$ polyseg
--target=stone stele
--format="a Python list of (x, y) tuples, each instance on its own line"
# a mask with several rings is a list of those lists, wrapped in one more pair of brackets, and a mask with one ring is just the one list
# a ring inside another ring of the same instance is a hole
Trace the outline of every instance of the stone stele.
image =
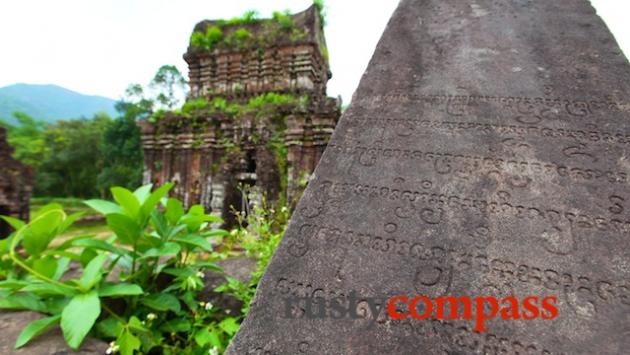
[[(630, 65), (607, 28), (587, 0), (538, 1), (524, 0), (403, 0), (391, 19), (347, 111), (341, 119), (258, 290), (250, 312), (227, 354), (630, 354)], [(552, 320), (505, 320), (498, 316), (486, 324), (486, 332), (475, 332), (472, 320), (397, 320), (369, 311), (367, 302), (358, 302), (362, 319), (312, 319), (302, 304), (284, 309), (286, 296), (330, 299), (353, 292), (364, 298), (396, 295), (517, 297), (521, 302), (525, 296), (557, 297), (558, 317)]]

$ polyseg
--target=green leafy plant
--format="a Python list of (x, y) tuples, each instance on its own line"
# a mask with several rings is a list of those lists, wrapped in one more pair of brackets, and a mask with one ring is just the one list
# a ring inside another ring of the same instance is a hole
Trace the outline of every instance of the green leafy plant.
[(196, 98), (198, 99), (194, 99), (186, 101), (184, 105), (182, 106), (181, 110), (182, 114), (186, 115), (187, 116), (194, 114), (196, 112), (201, 111), (207, 109), (210, 105), (208, 101), (206, 99), (202, 98)]
[(229, 238), (242, 247), (245, 251), (246, 255), (257, 260), (257, 269), (252, 273), (249, 283), (244, 283), (234, 278), (226, 277), (227, 282), (217, 287), (215, 291), (227, 293), (232, 295), (243, 302), (242, 314), (247, 314), (259, 282), (267, 268), (273, 254), (282, 238), (285, 231), (289, 214), (288, 208), (283, 206), (278, 209), (268, 208), (267, 203), (263, 198), (262, 205), (254, 207), (249, 213), (236, 212), (239, 227), (231, 232)]
[(223, 32), (221, 28), (217, 26), (209, 26), (205, 33), (197, 31), (193, 32), (190, 39), (190, 45), (195, 48), (198, 48), (210, 51), (214, 50), (217, 44), (221, 42), (223, 38)]
[(228, 36), (226, 40), (227, 44), (234, 45), (240, 49), (244, 49), (248, 47), (247, 46), (252, 37), (251, 32), (244, 28), (239, 28)]
[(53, 204), (43, 207), (29, 223), (8, 217), (1, 217), (17, 230), (0, 244), (0, 257), (4, 280), (0, 282), (0, 308), (41, 312), (47, 316), (28, 325), (17, 338), (16, 347), (23, 346), (52, 326), (60, 325), (64, 338), (71, 348), (78, 349), (88, 333), (112, 341), (111, 349), (126, 355), (139, 351), (146, 353), (158, 348), (165, 354), (194, 353), (213, 351), (223, 351), (238, 328), (240, 315), (227, 316), (209, 304), (198, 300), (199, 293), (203, 287), (203, 269), (219, 269), (215, 264), (207, 261), (213, 250), (209, 238), (221, 238), (227, 234), (225, 230), (209, 228), (211, 223), (223, 223), (218, 217), (206, 214), (202, 206), (196, 205), (186, 211), (179, 200), (166, 197), (173, 184), (167, 184), (152, 191), (151, 184), (132, 191), (117, 187), (110, 189), (115, 201), (90, 200), (85, 203), (105, 216), (108, 226), (115, 235), (104, 240), (85, 236), (63, 239), (57, 238), (79, 218), (81, 214), (67, 215), (60, 205)]
[(289, 11), (290, 10), (286, 10), (282, 12), (278, 11), (273, 12), (272, 17), (275, 22), (279, 25), (282, 30), (289, 32), (292, 30), (294, 25), (293, 20)]
[(254, 23), (259, 19), (259, 15), (258, 11), (254, 10), (248, 10), (240, 17), (234, 17), (224, 23), (227, 25), (245, 25)]

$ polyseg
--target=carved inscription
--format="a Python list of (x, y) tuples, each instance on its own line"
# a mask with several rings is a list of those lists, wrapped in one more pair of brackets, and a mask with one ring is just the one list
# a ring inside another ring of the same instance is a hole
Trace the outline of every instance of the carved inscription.
[[(254, 347), (290, 354), (504, 354), (517, 355), (622, 354), (630, 347), (627, 328), (630, 298), (630, 66), (588, 0), (547, 1), (521, 0), (501, 1), (401, 0), (349, 105), (332, 136), (261, 284), (249, 315), (235, 339), (232, 354), (241, 354)], [(283, 307), (277, 300), (290, 296), (318, 298), (319, 313), (334, 314), (335, 306), (346, 300), (362, 317), (332, 320), (311, 318), (313, 299)], [(500, 313), (484, 331), (455, 315), (473, 310), (466, 298), (500, 299), (513, 306), (498, 310), (494, 303), (476, 303), (477, 315)], [(557, 317), (546, 321), (516, 314), (529, 306), (517, 300), (535, 301), (548, 297), (557, 305)], [(451, 317), (426, 318), (433, 310), (445, 314), (447, 302)], [(384, 304), (395, 313), (378, 313)], [(388, 304), (386, 299), (395, 295), (400, 302)], [(442, 301), (436, 307), (425, 299)], [(419, 304), (425, 315), (417, 314)]]
[[(419, 188), (404, 188), (381, 185), (373, 185), (360, 183), (324, 181), (319, 188), (320, 196), (329, 196), (336, 201), (341, 201), (345, 198), (352, 196), (370, 199), (378, 199), (392, 204), (391, 208), (396, 216), (402, 219), (418, 216), (425, 223), (434, 224), (439, 222), (444, 211), (449, 210), (475, 213), (486, 216), (509, 217), (536, 223), (543, 222), (548, 223), (557, 232), (567, 231), (571, 228), (621, 233), (625, 234), (630, 233), (630, 220), (624, 219), (616, 213), (594, 215), (584, 212), (583, 209), (568, 210), (558, 207), (520, 203), (510, 199), (510, 194), (506, 192), (499, 193), (496, 198), (477, 198), (472, 196), (438, 193), (428, 188), (423, 182)], [(616, 205), (612, 207), (615, 211), (620, 208)], [(555, 238), (551, 234), (544, 238)], [(403, 206), (396, 205), (403, 202)]]
[[(595, 311), (599, 304), (615, 304), (630, 310), (630, 282), (621, 280), (583, 273), (577, 274), (570, 270), (558, 269), (552, 266), (538, 265), (515, 261), (505, 257), (493, 257), (486, 252), (482, 246), (476, 250), (464, 249), (460, 243), (452, 247), (428, 242), (420, 237), (403, 237), (392, 235), (385, 236), (367, 232), (356, 231), (348, 227), (321, 226), (314, 224), (301, 225), (302, 237), (313, 247), (318, 247), (330, 250), (336, 248), (351, 250), (356, 254), (368, 252), (396, 258), (410, 259), (411, 265), (417, 266), (412, 283), (417, 287), (421, 287), (415, 291), (445, 296), (452, 285), (454, 274), (484, 275), (489, 280), (487, 285), (499, 290), (504, 285), (520, 285), (530, 287), (541, 287), (550, 292), (561, 292), (567, 303), (576, 309), (586, 304)], [(302, 297), (328, 296), (320, 289), (315, 289), (310, 285), (302, 285), (298, 283), (292, 289)], [(285, 290), (291, 284), (288, 280), (280, 279), (277, 288), (282, 283)], [(440, 289), (437, 293), (434, 288)], [(477, 229), (484, 231), (483, 227)]]
[(481, 174), (488, 175), (494, 173), (507, 173), (517, 177), (521, 181), (512, 186), (523, 187), (529, 183), (521, 179), (549, 181), (554, 178), (564, 179), (576, 182), (594, 182), (627, 185), (630, 181), (626, 172), (616, 170), (616, 168), (608, 169), (602, 169), (553, 163), (521, 158), (506, 158), (465, 154), (425, 151), (394, 147), (337, 145), (331, 142), (329, 149), (337, 154), (353, 156), (360, 165), (369, 167), (385, 161), (408, 161), (415, 162), (423, 167), (427, 166), (437, 174), (451, 176), (461, 179), (469, 179), (473, 176)]
[(436, 132), (458, 136), (471, 135), (475, 136), (482, 135), (495, 135), (507, 137), (530, 138), (539, 138), (551, 140), (559, 140), (576, 141), (582, 143), (614, 145), (624, 147), (630, 144), (630, 132), (614, 131), (607, 131), (594, 124), (587, 124), (582, 128), (556, 128), (539, 125), (505, 124), (497, 123), (462, 121), (442, 121), (421, 119), (384, 118), (378, 117), (359, 121), (361, 127), (381, 127), (393, 131), (395, 135), (403, 137), (412, 136), (415, 132), (422, 133)]
[(532, 97), (489, 95), (463, 95), (398, 93), (394, 92), (384, 95), (378, 95), (362, 97), (357, 102), (362, 106), (368, 108), (379, 108), (384, 104), (399, 103), (397, 104), (412, 103), (419, 109), (440, 109), (448, 115), (457, 117), (470, 116), (480, 107), (491, 105), (496, 109), (511, 113), (515, 121), (524, 124), (537, 123), (546, 120), (551, 120), (563, 117), (584, 118), (599, 112), (617, 112), (627, 106), (615, 100), (611, 95), (601, 99), (582, 99), (542, 97)]
[(441, 347), (446, 353), (458, 352), (489, 354), (495, 355), (504, 354), (511, 354), (515, 355), (520, 354), (552, 355), (553, 354), (563, 355), (566, 353), (554, 352), (534, 342), (526, 342), (512, 336), (502, 336), (492, 332), (482, 333), (475, 332), (467, 326), (462, 323), (434, 319), (426, 322), (421, 322), (406, 320), (399, 322), (392, 322), (391, 325), (394, 330), (401, 330), (405, 335), (415, 337), (420, 340), (425, 340), (431, 337), (437, 337), (441, 338), (439, 343)]

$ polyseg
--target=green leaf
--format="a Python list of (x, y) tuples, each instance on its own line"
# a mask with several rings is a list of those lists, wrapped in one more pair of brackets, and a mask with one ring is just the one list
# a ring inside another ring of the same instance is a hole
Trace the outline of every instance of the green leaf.
[(19, 335), (16, 341), (15, 348), (17, 349), (25, 345), (34, 338), (38, 336), (57, 323), (58, 323), (61, 316), (59, 315), (49, 317), (40, 319), (32, 322), (25, 327)]
[(0, 288), (4, 288), (14, 290), (18, 290), (28, 285), (29, 283), (28, 281), (9, 279), (11, 280), (6, 280), (0, 281)]
[(96, 291), (91, 292), (74, 296), (67, 306), (64, 309), (61, 316), (61, 327), (65, 340), (72, 349), (77, 350), (80, 346), (82, 342), (93, 326), (101, 311), (100, 302), (98, 295)]
[(124, 255), (125, 251), (121, 249), (117, 248), (111, 244), (105, 241), (97, 239), (80, 239), (72, 242), (72, 246), (84, 247), (89, 248), (101, 250), (108, 251), (114, 254), (120, 255)]
[(212, 341), (212, 332), (206, 327), (199, 330), (195, 333), (194, 338), (195, 341), (200, 347), (204, 347)]
[(140, 204), (143, 204), (150, 195), (153, 184), (148, 184), (143, 186), (142, 186), (137, 189), (133, 192), (134, 196), (136, 197)]
[(112, 202), (104, 200), (93, 199), (93, 200), (84, 201), (84, 204), (88, 205), (91, 208), (95, 210), (103, 215), (106, 215), (114, 213), (121, 213), (122, 209), (116, 204)]
[(171, 183), (167, 183), (155, 190), (146, 200), (142, 205), (141, 209), (143, 214), (147, 219), (151, 214), (151, 213), (163, 197), (167, 195), (174, 185)]
[(119, 321), (112, 317), (110, 317), (96, 323), (96, 327), (97, 331), (103, 335), (108, 338), (117, 338), (123, 328), (123, 324)]
[(156, 209), (151, 214), (151, 224), (154, 228), (157, 233), (162, 240), (166, 240), (168, 236), (169, 230), (169, 226), (168, 228), (167, 222), (163, 214)]
[(213, 223), (223, 224), (224, 222), (224, 221), (221, 217), (213, 215), (209, 214), (211, 215), (206, 215), (207, 218), (206, 221)]
[(181, 218), (180, 223), (186, 224), (190, 232), (198, 232), (204, 222), (216, 222), (218, 217), (210, 215), (187, 215)]
[(165, 216), (169, 223), (173, 226), (177, 225), (177, 224), (181, 218), (185, 213), (182, 203), (178, 199), (169, 198), (167, 202)]
[(119, 347), (119, 352), (120, 350), (121, 355), (133, 355), (134, 351), (140, 349), (141, 342), (138, 337), (134, 336), (128, 328), (124, 328), (119, 337), (117, 338), (116, 343)]
[(138, 218), (141, 206), (136, 196), (130, 191), (124, 188), (120, 187), (114, 187), (110, 189), (115, 200), (122, 208), (126, 215), (134, 219)]
[(39, 296), (51, 296), (49, 295), (58, 296), (66, 296), (73, 292), (66, 288), (53, 284), (42, 282), (32, 282), (20, 290), (23, 292), (29, 292)]
[(86, 291), (90, 289), (102, 279), (103, 266), (107, 259), (107, 255), (98, 255), (90, 261), (83, 271), (83, 273), (79, 281), (79, 284), (82, 289)]
[[(0, 235), (0, 254), (7, 254), (9, 251), (9, 246), (12, 245), (13, 237), (14, 239), (15, 234), (12, 234), (8, 236), (9, 237)], [(1, 239), (1, 238), (6, 237), (5, 239)]]
[(95, 258), (98, 254), (96, 250), (88, 248), (85, 248), (81, 254), (79, 258), (79, 260), (81, 264), (84, 269), (91, 261), (91, 260)]
[(133, 316), (129, 318), (129, 320), (128, 324), (130, 328), (136, 331), (143, 332), (150, 332), (142, 323), (137, 317)]
[(45, 302), (46, 308), (46, 312), (44, 313), (51, 314), (61, 314), (63, 310), (67, 305), (70, 301), (72, 297), (77, 293), (74, 292), (66, 293), (66, 297), (61, 298), (59, 297), (47, 297)]
[(0, 309), (23, 310), (30, 310), (40, 312), (46, 312), (46, 305), (37, 297), (33, 294), (29, 293), (10, 293), (0, 292)]
[(141, 302), (148, 307), (158, 311), (167, 311), (169, 310), (178, 313), (181, 311), (181, 306), (177, 298), (173, 295), (166, 293), (161, 293), (157, 294), (153, 294), (143, 298)]
[(63, 210), (63, 206), (61, 204), (57, 203), (50, 203), (38, 209), (35, 213), (35, 215), (41, 215), (49, 211), (56, 210)]
[[(1, 215), (0, 218), (4, 220), (6, 222), (12, 227), (16, 230), (17, 230), (23, 227), (26, 223), (18, 219), (8, 216)], [(5, 236), (0, 236), (1, 237), (7, 237)]]
[(46, 249), (51, 241), (56, 235), (56, 230), (65, 217), (65, 213), (61, 210), (55, 210), (50, 210), (36, 218), (24, 227), (21, 231), (23, 238), (22, 244), (26, 250), (31, 255), (37, 255)]
[(186, 332), (190, 331), (191, 327), (191, 323), (184, 319), (175, 319), (167, 322), (163, 324), (160, 328), (163, 332), (169, 332), (167, 333), (174, 332)]
[(148, 250), (142, 257), (142, 259), (152, 257), (160, 257), (172, 255), (176, 255), (181, 251), (181, 247), (177, 243), (167, 242), (158, 248), (153, 248)]
[(131, 245), (135, 243), (135, 242), (140, 236), (141, 231), (140, 228), (134, 220), (127, 216), (119, 213), (113, 213), (106, 216), (107, 223), (110, 228), (116, 235), (121, 243)]
[(123, 283), (121, 284), (106, 284), (101, 287), (98, 292), (100, 297), (116, 297), (123, 296), (140, 295), (145, 294), (141, 287), (135, 284), (127, 284)]
[(205, 214), (205, 210), (203, 206), (198, 204), (194, 205), (189, 208), (188, 214), (191, 215), (201, 216)]
[(85, 212), (78, 212), (67, 216), (67, 217), (60, 225), (57, 232), (59, 234), (65, 233), (64, 232), (84, 215), (85, 215)]
[(221, 339), (217, 333), (218, 332), (212, 332), (210, 338), (210, 345), (214, 346), (212, 347), (223, 348), (224, 346), (224, 345), (221, 340)]
[(206, 251), (211, 252), (213, 249), (212, 245), (211, 245), (206, 239), (196, 235), (187, 235), (189, 236), (181, 237), (173, 237), (171, 240), (175, 241), (192, 246), (195, 246), (200, 248)]
[(223, 330), (228, 334), (231, 335), (235, 334), (238, 330), (240, 326), (237, 321), (236, 318), (232, 317), (228, 317), (223, 320), (219, 323), (219, 327)]
[[(54, 249), (47, 249), (44, 253), (43, 251), (42, 255), (47, 255), (58, 256), (62, 258), (67, 258), (74, 261), (81, 261), (81, 255), (78, 255), (74, 253), (61, 250), (60, 250), (56, 248)], [(89, 263), (89, 260), (87, 260), (86, 265), (88, 261)]]
[(189, 268), (168, 268), (163, 270), (164, 273), (175, 276), (181, 279), (189, 277), (195, 275), (196, 272), (193, 269)]
[(39, 273), (51, 279), (55, 274), (58, 266), (57, 260), (51, 256), (47, 256), (39, 259), (36, 259), (33, 263), (33, 269)]
[(192, 265), (193, 266), (197, 268), (209, 269), (212, 270), (222, 272), (223, 270), (224, 269), (217, 264), (212, 262), (200, 262)]
[(66, 257), (61, 257), (63, 258), (58, 259), (58, 265), (55, 274), (53, 275), (53, 279), (55, 280), (59, 280), (65, 273), (68, 269), (70, 265), (71, 259)]
[(187, 227), (186, 225), (180, 224), (171, 229), (169, 234), (167, 238), (171, 238), (179, 234), (184, 231), (186, 231)]

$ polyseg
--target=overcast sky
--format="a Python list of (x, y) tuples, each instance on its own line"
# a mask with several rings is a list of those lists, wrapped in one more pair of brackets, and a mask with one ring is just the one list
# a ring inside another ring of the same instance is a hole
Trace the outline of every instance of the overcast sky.
[[(161, 64), (176, 64), (185, 75), (188, 69), (182, 58), (194, 25), (200, 20), (212, 18), (228, 18), (240, 15), (250, 9), (257, 9), (265, 18), (275, 10), (289, 9), (293, 12), (304, 10), (313, 0), (55, 0), (1, 0), (0, 7), (0, 87), (18, 82), (44, 84), (56, 84), (82, 93), (119, 98), (129, 83), (147, 84)], [(327, 0), (328, 24), (326, 29), (333, 79), (329, 82), (328, 91), (331, 96), (342, 95), (345, 103), (349, 101), (368, 62), (386, 24), (399, 0)], [(630, 54), (630, 0), (591, 0), (617, 39), (627, 56)]]

